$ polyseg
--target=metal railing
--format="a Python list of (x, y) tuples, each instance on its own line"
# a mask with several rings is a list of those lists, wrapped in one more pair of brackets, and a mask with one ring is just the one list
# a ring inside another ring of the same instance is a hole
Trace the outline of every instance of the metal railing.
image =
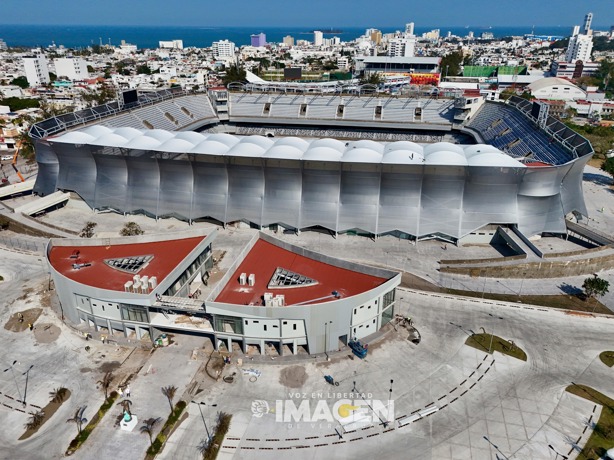
[(116, 101), (70, 113), (55, 116), (32, 125), (29, 131), (30, 136), (35, 139), (42, 139), (66, 130), (78, 125), (83, 125), (115, 115), (127, 112), (163, 101), (191, 94), (191, 93), (180, 88), (174, 88), (153, 92), (146, 92), (139, 94), (139, 98), (138, 102), (125, 105), (121, 105)]

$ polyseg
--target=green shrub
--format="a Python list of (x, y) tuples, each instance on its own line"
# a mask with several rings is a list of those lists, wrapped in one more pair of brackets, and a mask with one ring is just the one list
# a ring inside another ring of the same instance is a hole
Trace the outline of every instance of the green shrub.
[(113, 405), (118, 396), (117, 392), (113, 391), (101, 406), (95, 415), (88, 424), (70, 443), (66, 453), (67, 456), (73, 454), (88, 438), (91, 433), (106, 413)]

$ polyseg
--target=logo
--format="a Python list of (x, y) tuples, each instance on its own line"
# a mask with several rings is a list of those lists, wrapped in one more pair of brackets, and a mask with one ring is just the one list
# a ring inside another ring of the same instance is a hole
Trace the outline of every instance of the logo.
[(254, 400), (251, 404), (251, 409), (253, 416), (258, 418), (262, 418), (265, 414), (270, 412), (270, 410), (268, 402), (264, 400)]

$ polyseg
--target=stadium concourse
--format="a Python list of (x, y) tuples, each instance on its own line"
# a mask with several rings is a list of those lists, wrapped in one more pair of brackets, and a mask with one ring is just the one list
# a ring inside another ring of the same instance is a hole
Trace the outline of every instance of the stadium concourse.
[[(223, 224), (240, 221), (259, 228), (276, 225), (296, 232), (319, 226), (336, 233), (355, 231), (372, 235), (394, 234), (407, 239), (439, 238), (453, 242), (491, 223), (515, 226), (528, 236), (544, 233), (566, 233), (566, 215), (587, 215), (581, 191), (582, 170), (593, 152), (589, 142), (546, 114), (541, 106), (514, 97), (506, 103), (485, 102), (482, 97), (439, 94), (418, 98), (352, 94), (318, 95), (229, 93), (218, 88), (207, 95), (165, 91), (158, 95), (145, 94), (130, 106), (111, 105), (49, 119), (31, 127), (40, 171), (33, 191), (44, 196), (59, 190), (77, 192), (92, 209), (145, 214), (156, 218), (172, 216), (189, 221), (206, 218)], [(342, 130), (354, 132), (354, 138), (369, 137), (367, 133), (395, 133), (409, 136), (432, 135), (454, 140), (454, 136), (468, 140), (463, 146), (444, 141), (426, 144), (305, 137), (271, 138), (277, 128)], [(218, 131), (239, 132), (251, 127), (268, 129), (267, 135), (239, 136)], [(218, 132), (212, 134), (193, 132), (207, 128)]]

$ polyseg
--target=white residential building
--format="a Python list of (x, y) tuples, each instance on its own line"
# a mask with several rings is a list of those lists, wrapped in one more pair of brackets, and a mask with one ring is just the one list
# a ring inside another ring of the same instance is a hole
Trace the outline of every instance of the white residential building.
[(235, 56), (235, 43), (228, 40), (220, 40), (222, 41), (212, 42), (212, 49), (213, 53), (216, 58), (233, 57)]
[(44, 55), (35, 55), (33, 56), (25, 56), (23, 60), (26, 77), (30, 86), (35, 87), (50, 83), (49, 71), (48, 69), (47, 60)]
[(159, 41), (159, 48), (164, 49), (183, 49), (184, 47), (183, 42), (182, 40), (174, 39), (176, 40), (166, 41)]
[(323, 44), (323, 33), (320, 31), (314, 31), (314, 46), (322, 46)]
[(388, 49), (388, 55), (396, 57), (413, 57), (415, 54), (415, 45), (416, 41), (415, 37), (408, 37), (406, 38), (397, 38), (389, 40)]
[(57, 78), (64, 77), (72, 81), (79, 81), (89, 79), (89, 73), (87, 69), (87, 63), (84, 59), (76, 57), (70, 57), (66, 58), (59, 58), (54, 60), (54, 61)]
[(573, 63), (579, 60), (585, 62), (589, 62), (591, 59), (591, 54), (593, 45), (592, 36), (590, 35), (577, 34), (571, 37), (570, 38), (568, 47), (566, 53), (565, 60), (568, 62)]

